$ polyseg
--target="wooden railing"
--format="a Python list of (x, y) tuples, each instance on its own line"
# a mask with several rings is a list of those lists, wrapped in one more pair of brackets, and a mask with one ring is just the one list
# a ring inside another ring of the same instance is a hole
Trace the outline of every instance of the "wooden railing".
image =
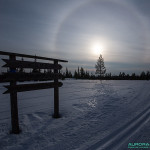
[[(11, 113), (11, 115), (12, 133), (18, 134), (20, 131), (19, 127), (18, 112), (17, 96), (17, 92), (22, 92), (35, 90), (51, 88), (54, 88), (54, 118), (59, 118), (59, 89), (63, 84), (57, 80), (62, 77), (60, 71), (63, 67), (57, 63), (62, 62), (67, 62), (69, 61), (58, 59), (44, 57), (22, 54), (8, 52), (0, 51), (0, 55), (4, 55), (9, 56), (9, 59), (1, 59), (6, 63), (3, 67), (8, 68), (7, 72), (0, 75), (0, 82), (9, 82), (10, 84), (11, 85), (4, 86), (7, 90), (2, 94), (6, 94), (10, 93)], [(53, 82), (40, 83), (26, 84), (21, 84), (17, 85), (17, 81), (44, 81), (47, 80), (53, 80)], [(37, 62), (37, 60), (42, 60), (51, 61), (54, 63)], [(30, 58), (34, 60), (35, 61), (24, 61), (24, 58)], [(25, 69), (32, 69), (32, 72), (26, 72)], [(39, 71), (41, 69), (47, 70), (47, 72), (43, 72), (43, 73)], [(18, 60), (15, 58), (19, 58), (20, 56), (23, 60)]]

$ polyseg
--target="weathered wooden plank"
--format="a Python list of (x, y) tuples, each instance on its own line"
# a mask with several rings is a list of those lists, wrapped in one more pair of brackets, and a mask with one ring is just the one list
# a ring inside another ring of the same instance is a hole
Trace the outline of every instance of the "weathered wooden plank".
[[(54, 118), (59, 118), (60, 117), (59, 114), (59, 88), (55, 86), (54, 89)], [(58, 78), (55, 78), (54, 81), (57, 85), (58, 82)], [(54, 69), (54, 73), (56, 73), (57, 75), (58, 71), (57, 69), (56, 69)], [(54, 61), (54, 64), (57, 65), (58, 63), (58, 61)]]
[(60, 73), (56, 74), (52, 73), (22, 73), (16, 72), (18, 73), (5, 73), (2, 75), (0, 75), (0, 83), (4, 82), (17, 81), (22, 81), (20, 82), (25, 81), (43, 81), (54, 80), (56, 78), (60, 79), (62, 78), (62, 74)]
[[(19, 134), (20, 131), (19, 126), (18, 110), (17, 93), (16, 91), (12, 91), (11, 89), (10, 93), (10, 97), (11, 111), (11, 119), (12, 129), (12, 133), (17, 134)], [(10, 83), (10, 87), (12, 87), (16, 86), (16, 81), (11, 81)], [(9, 56), (9, 59), (12, 60), (16, 60), (16, 57), (14, 56)], [(10, 69), (14, 70), (17, 68), (11, 68)]]
[(57, 59), (45, 57), (38, 56), (23, 54), (16, 53), (8, 52), (0, 51), (0, 55), (10, 55), (8, 56), (12, 55), (20, 57), (29, 58), (40, 59), (44, 60), (48, 60), (55, 61), (56, 60), (60, 62), (69, 62), (67, 60)]
[(56, 83), (52, 82), (47, 82), (49, 83), (43, 83), (29, 84), (22, 84), (14, 86), (8, 86), (10, 85), (4, 86), (4, 87), (8, 89), (8, 90), (3, 93), (4, 94), (11, 93), (12, 91), (19, 92), (29, 91), (43, 89), (52, 88), (57, 87), (61, 87), (63, 84), (60, 82)]
[(48, 63), (35, 62), (25, 61), (15, 60), (1, 59), (6, 63), (3, 67), (20, 68), (26, 68), (41, 69), (59, 69), (59, 70), (63, 67), (59, 64), (55, 64), (57, 65)]

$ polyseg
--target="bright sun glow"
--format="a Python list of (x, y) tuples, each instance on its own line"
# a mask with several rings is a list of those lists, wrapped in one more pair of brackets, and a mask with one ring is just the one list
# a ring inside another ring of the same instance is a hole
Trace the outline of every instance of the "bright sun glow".
[(103, 49), (102, 45), (98, 44), (100, 43), (95, 43), (94, 45), (93, 43), (92, 49), (92, 53), (95, 55), (100, 55), (102, 53), (102, 49)]

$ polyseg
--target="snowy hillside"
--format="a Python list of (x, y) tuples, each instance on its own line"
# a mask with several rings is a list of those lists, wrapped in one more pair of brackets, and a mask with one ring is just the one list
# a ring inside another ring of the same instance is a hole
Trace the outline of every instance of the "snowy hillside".
[(0, 86), (0, 103), (1, 101), (0, 110), (0, 150), (74, 150), (72, 149), (81, 150), (87, 150), (85, 149), (94, 150), (96, 149), (101, 150), (128, 150), (128, 143), (150, 143), (150, 132), (149, 128), (150, 124), (150, 82), (148, 81), (104, 81), (101, 83), (100, 81), (78, 80), (63, 80), (64, 85), (60, 89), (60, 113), (62, 117), (58, 119), (52, 118), (53, 110), (53, 90), (51, 89), (42, 90), (18, 93), (19, 123), (22, 131), (20, 135), (8, 134), (11, 128), (10, 119), (10, 105), (9, 94), (4, 95), (2, 94), (5, 90), (2, 83)]

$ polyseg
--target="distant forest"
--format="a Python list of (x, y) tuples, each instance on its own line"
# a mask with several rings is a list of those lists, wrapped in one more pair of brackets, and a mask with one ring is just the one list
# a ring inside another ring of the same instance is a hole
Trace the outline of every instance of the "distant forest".
[[(136, 73), (132, 73), (131, 75), (124, 73), (126, 72), (121, 72), (117, 75), (113, 75), (110, 73), (106, 73), (100, 76), (101, 75), (92, 74), (94, 73), (89, 73), (89, 71), (87, 71), (82, 67), (77, 67), (79, 68), (72, 73), (67, 67), (66, 69), (63, 73), (62, 71), (60, 75), (59, 73), (59, 78), (63, 79), (68, 78), (81, 79), (98, 80), (150, 80), (150, 71), (142, 72), (138, 75)], [(55, 76), (53, 70), (45, 70), (43, 71), (39, 69), (39, 70), (32, 69), (34, 70), (27, 72), (26, 71), (21, 69), (19, 71), (17, 68), (16, 73), (16, 79), (18, 75), (20, 78), (21, 79), (17, 81), (22, 81), (21, 78), (22, 77), (27, 78), (30, 82), (30, 78), (34, 79), (35, 81), (39, 80), (40, 82), (40, 78), (42, 79), (44, 75), (45, 82), (47, 80), (52, 80), (53, 76)], [(2, 82), (6, 80), (9, 76), (13, 76), (12, 75), (8, 69), (7, 72), (9, 74), (3, 73), (1, 73), (0, 76), (0, 82)], [(60, 74), (60, 71), (59, 72)]]
[(150, 71), (148, 71), (144, 72), (144, 71), (140, 73), (140, 75), (135, 74), (137, 73), (132, 73), (131, 75), (127, 74), (124, 72), (120, 72), (119, 75), (113, 75), (110, 73), (106, 73), (102, 76), (96, 75), (91, 73), (91, 74), (82, 67), (80, 69), (78, 66), (78, 69), (74, 71), (73, 75), (71, 72), (72, 71), (67, 70), (69, 69), (67, 67), (66, 70), (63, 74), (63, 78), (69, 78), (82, 79), (86, 79), (97, 80), (95, 79), (104, 80), (150, 80)]

